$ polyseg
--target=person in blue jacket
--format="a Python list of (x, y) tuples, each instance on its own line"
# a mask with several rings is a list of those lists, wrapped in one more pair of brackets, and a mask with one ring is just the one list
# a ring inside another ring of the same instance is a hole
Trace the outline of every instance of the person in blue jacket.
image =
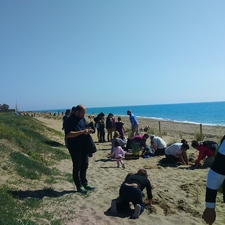
[(129, 137), (133, 137), (139, 134), (139, 123), (136, 117), (131, 111), (132, 110), (128, 110), (127, 113), (128, 116), (129, 114), (129, 117), (131, 125), (131, 130), (132, 130), (131, 132), (131, 136)]

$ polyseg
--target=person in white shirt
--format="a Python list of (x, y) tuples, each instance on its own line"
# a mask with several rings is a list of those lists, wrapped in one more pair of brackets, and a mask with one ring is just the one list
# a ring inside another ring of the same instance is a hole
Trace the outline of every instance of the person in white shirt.
[(152, 135), (150, 136), (150, 140), (151, 148), (153, 149), (155, 157), (156, 156), (163, 155), (165, 154), (165, 150), (167, 146), (166, 142), (160, 137)]
[(176, 163), (180, 162), (184, 165), (188, 165), (188, 161), (186, 152), (189, 148), (189, 145), (186, 143), (174, 143), (165, 149), (165, 155), (168, 163)]

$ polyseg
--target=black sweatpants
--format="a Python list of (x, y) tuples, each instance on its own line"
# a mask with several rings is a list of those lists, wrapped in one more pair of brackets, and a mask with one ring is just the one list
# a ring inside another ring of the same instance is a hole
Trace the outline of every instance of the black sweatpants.
[(145, 211), (144, 210), (144, 206), (142, 198), (142, 193), (140, 189), (132, 186), (127, 186), (123, 184), (122, 185), (119, 191), (120, 203), (121, 204), (124, 206), (129, 207), (129, 202), (133, 202), (132, 203), (134, 206), (134, 208), (136, 204), (140, 204), (141, 208), (141, 212)]

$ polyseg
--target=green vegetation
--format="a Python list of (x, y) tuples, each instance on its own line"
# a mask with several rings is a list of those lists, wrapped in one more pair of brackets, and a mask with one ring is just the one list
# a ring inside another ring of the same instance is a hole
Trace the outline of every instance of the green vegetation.
[(203, 141), (204, 138), (202, 134), (198, 133), (195, 133), (195, 139), (198, 141)]
[(11, 194), (10, 195), (9, 189), (7, 186), (4, 186), (0, 187), (0, 197), (1, 201), (0, 208), (0, 224), (3, 225), (25, 225), (23, 224), (30, 225), (36, 225), (36, 223), (30, 220), (26, 219), (23, 218), (23, 213), (26, 207), (28, 207), (24, 204), (22, 204), (17, 200), (15, 200)]
[(60, 139), (63, 140), (64, 138), (63, 134), (45, 126), (34, 118), (29, 116), (17, 116), (12, 113), (0, 113), (0, 145), (1, 157), (0, 176), (3, 177), (10, 174), (10, 179), (6, 179), (6, 182), (0, 184), (0, 225), (38, 225), (38, 219), (44, 218), (51, 222), (54, 225), (60, 225), (62, 224), (60, 220), (53, 218), (55, 216), (46, 210), (40, 213), (40, 209), (43, 202), (43, 197), (57, 197), (57, 192), (50, 188), (43, 188), (43, 190), (38, 190), (32, 191), (28, 189), (24, 191), (18, 190), (14, 187), (20, 187), (20, 184), (32, 187), (32, 182), (42, 182), (45, 187), (54, 183), (63, 181), (72, 182), (71, 173), (70, 175), (59, 171), (53, 166), (61, 160), (70, 158), (67, 149), (60, 143), (54, 140)]
[[(12, 113), (1, 113), (0, 116), (1, 123), (0, 124), (0, 137), (7, 140), (15, 145), (21, 149), (22, 153), (29, 155), (33, 159), (42, 163), (48, 164), (52, 162), (48, 160), (51, 159), (47, 156), (50, 155), (52, 160), (60, 160), (68, 157), (68, 154), (55, 147), (57, 143), (47, 138), (45, 134), (48, 133), (52, 133), (55, 135), (61, 136), (63, 139), (63, 135), (59, 132), (53, 130), (43, 125), (39, 122), (31, 117), (27, 116), (16, 116)], [(59, 147), (63, 147), (59, 142), (58, 144)], [(42, 155), (44, 153), (45, 157)]]
[(132, 154), (134, 155), (138, 155), (139, 157), (140, 151), (140, 144), (138, 143), (132, 142), (134, 143), (131, 143)]
[(38, 179), (40, 178), (42, 174), (49, 175), (51, 175), (51, 171), (49, 168), (42, 164), (19, 152), (13, 152), (10, 154), (11, 160), (15, 166), (15, 169), (19, 175), (25, 178), (32, 179)]

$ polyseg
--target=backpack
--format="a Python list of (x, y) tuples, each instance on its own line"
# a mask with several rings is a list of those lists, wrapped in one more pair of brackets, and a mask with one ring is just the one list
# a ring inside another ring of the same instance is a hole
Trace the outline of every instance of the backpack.
[(217, 147), (218, 149), (218, 144), (217, 143), (213, 141), (207, 140), (208, 141), (203, 141), (201, 144), (205, 146), (206, 146), (213, 151), (216, 151)]

